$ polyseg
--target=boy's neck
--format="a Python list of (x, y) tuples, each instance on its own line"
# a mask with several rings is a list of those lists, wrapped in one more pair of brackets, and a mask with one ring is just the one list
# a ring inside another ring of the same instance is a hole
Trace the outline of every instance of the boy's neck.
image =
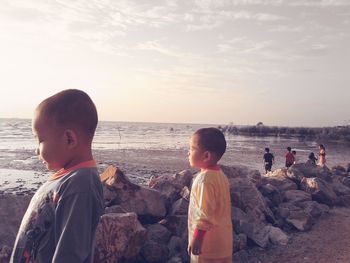
[(219, 165), (216, 163), (215, 164), (206, 166), (201, 168), (201, 171), (210, 170), (212, 170), (217, 171), (221, 169)]
[(88, 161), (93, 160), (93, 156), (91, 151), (86, 151), (88, 152), (83, 152), (80, 154), (75, 156), (66, 163), (63, 168), (66, 169), (68, 169), (78, 164)]

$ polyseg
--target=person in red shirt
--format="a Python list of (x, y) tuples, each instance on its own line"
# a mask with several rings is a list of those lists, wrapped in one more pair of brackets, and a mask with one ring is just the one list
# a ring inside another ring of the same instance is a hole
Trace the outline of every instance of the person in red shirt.
[(291, 151), (291, 147), (288, 146), (287, 148), (287, 152), (285, 156), (285, 166), (288, 168), (294, 164), (295, 158)]
[(319, 152), (319, 164), (320, 166), (324, 166), (326, 162), (326, 156), (325, 158), (326, 154), (325, 147), (323, 144), (320, 144), (319, 147), (320, 151)]

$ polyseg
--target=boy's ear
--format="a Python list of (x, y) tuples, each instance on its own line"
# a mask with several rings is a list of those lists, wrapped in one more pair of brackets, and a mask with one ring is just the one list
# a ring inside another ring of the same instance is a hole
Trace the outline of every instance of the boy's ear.
[(64, 133), (66, 145), (67, 145), (69, 149), (71, 149), (77, 146), (78, 142), (77, 137), (77, 135), (73, 130), (67, 129)]
[(211, 152), (207, 151), (205, 151), (204, 154), (204, 160), (206, 161), (210, 160), (212, 155)]

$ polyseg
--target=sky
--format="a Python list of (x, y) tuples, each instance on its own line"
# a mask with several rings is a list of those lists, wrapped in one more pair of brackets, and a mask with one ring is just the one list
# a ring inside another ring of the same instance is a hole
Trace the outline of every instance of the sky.
[(31, 118), (35, 107), (45, 98), (65, 89), (80, 89), (86, 91), (96, 104), (100, 120), (114, 121), (221, 124), (250, 125), (262, 122), (266, 125), (315, 127), (322, 126), (349, 125), (350, 119), (350, 0), (113, 0), (0, 0), (0, 118)]

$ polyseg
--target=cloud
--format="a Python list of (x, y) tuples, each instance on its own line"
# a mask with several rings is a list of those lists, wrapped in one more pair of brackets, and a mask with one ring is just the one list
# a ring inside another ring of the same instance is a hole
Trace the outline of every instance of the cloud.
[(297, 0), (290, 3), (288, 4), (291, 6), (295, 6), (314, 7), (335, 7), (350, 6), (350, 2), (347, 0), (301, 0)]
[(162, 42), (159, 40), (155, 40), (151, 41), (148, 41), (143, 43), (139, 43), (136, 47), (136, 49), (142, 50), (155, 51), (164, 55), (175, 56), (180, 56), (180, 54), (168, 47), (167, 47), (159, 42)]
[(271, 32), (302, 32), (304, 29), (304, 27), (300, 26), (295, 26), (281, 25), (277, 25), (275, 26), (274, 26), (270, 29), (268, 30)]

